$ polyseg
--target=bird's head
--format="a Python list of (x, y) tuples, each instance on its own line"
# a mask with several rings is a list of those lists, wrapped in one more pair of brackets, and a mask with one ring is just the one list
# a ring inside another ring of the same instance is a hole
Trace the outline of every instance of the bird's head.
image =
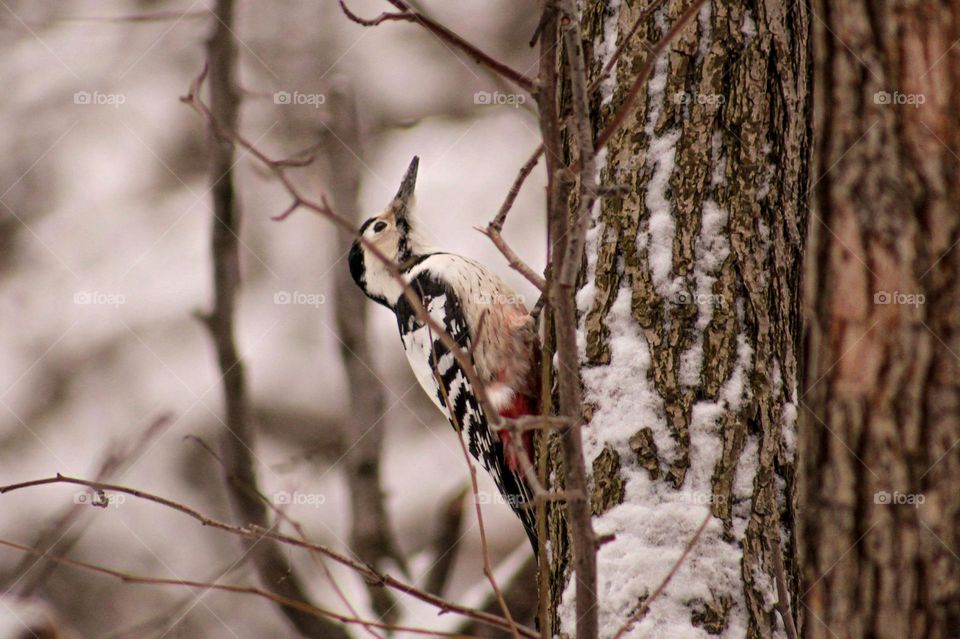
[[(427, 245), (418, 234), (413, 213), (414, 195), (419, 159), (415, 155), (409, 166), (397, 193), (384, 212), (365, 221), (359, 229), (359, 235), (397, 265), (401, 267), (411, 259), (428, 251)], [(377, 255), (358, 238), (352, 245), (349, 256), (349, 264), (352, 277), (360, 289), (371, 299), (392, 309), (403, 289)]]

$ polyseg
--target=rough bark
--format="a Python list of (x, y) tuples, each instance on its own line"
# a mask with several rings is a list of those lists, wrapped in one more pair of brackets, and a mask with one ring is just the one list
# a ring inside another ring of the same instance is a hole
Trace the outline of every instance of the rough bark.
[(882, 3), (843, 0), (815, 3), (814, 42), (818, 86), (815, 101), (816, 159), (804, 302), (808, 331), (805, 353), (808, 361), (803, 402), (802, 479), (804, 578), (807, 637), (956, 637), (960, 631), (960, 506), (955, 493), (960, 481), (960, 363), (960, 292), (958, 288), (960, 225), (957, 212), (960, 133), (956, 103), (960, 65), (954, 46), (960, 36), (960, 2)]
[[(712, 573), (703, 573), (710, 595), (678, 602), (689, 611), (682, 625), (731, 636), (768, 637), (784, 633), (776, 611), (775, 550), (782, 551), (791, 616), (796, 617), (800, 570), (795, 560), (795, 427), (800, 329), (799, 287), (808, 175), (810, 79), (809, 14), (803, 3), (772, 1), (711, 2), (669, 48), (623, 129), (611, 139), (600, 173), (601, 187), (624, 186), (618, 195), (603, 197), (594, 212), (579, 300), (581, 368), (586, 406), (585, 448), (597, 533), (618, 535), (600, 550), (600, 593), (638, 590), (634, 604), (616, 610), (600, 596), (600, 636), (612, 636), (664, 575), (709, 508), (716, 519), (698, 543), (732, 558), (739, 587), (724, 583)], [(656, 42), (691, 3), (668, 0), (639, 25), (609, 80), (591, 95), (591, 118), (595, 135), (612, 119), (649, 51), (644, 44)], [(589, 76), (593, 81), (649, 3), (595, 1), (583, 3), (582, 23)], [(624, 576), (612, 565), (630, 534), (639, 534), (637, 542), (664, 549), (663, 569), (657, 577)], [(559, 600), (570, 577), (568, 529), (551, 521), (553, 580), (551, 608), (569, 620), (569, 605)], [(685, 538), (662, 540), (642, 537), (647, 518)], [(662, 622), (663, 604), (683, 591), (667, 589), (646, 616)], [(644, 513), (644, 521), (617, 528), (617, 510)], [(620, 412), (643, 391), (650, 406), (633, 415)], [(569, 111), (570, 86), (562, 84), (561, 113)], [(641, 620), (627, 636), (650, 634)], [(605, 374), (622, 375), (628, 368), (631, 376), (612, 384)], [(570, 137), (563, 160), (576, 161)], [(677, 504), (687, 504), (690, 517), (678, 515)]]

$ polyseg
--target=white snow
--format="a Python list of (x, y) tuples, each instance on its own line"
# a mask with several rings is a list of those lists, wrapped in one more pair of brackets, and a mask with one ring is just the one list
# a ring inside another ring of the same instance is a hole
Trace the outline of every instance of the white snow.
[[(621, 4), (621, 0), (610, 0), (607, 6), (608, 15), (605, 19), (603, 27), (604, 37), (601, 43), (595, 50), (595, 58), (603, 68), (613, 56), (618, 46), (617, 38)], [(600, 86), (601, 94), (601, 106), (607, 105), (612, 99), (614, 89), (616, 85), (616, 78), (619, 60), (612, 67), (609, 76), (602, 81)]]
[(755, 22), (752, 16), (750, 9), (745, 9), (744, 14), (744, 20), (741, 26), (741, 33), (746, 36), (749, 40), (756, 36), (757, 31)]

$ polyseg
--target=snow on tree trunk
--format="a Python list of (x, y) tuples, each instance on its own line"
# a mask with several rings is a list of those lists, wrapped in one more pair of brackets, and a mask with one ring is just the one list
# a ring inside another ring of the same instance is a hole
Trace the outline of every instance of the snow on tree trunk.
[(960, 636), (960, 453), (960, 286), (960, 220), (956, 211), (960, 195), (960, 132), (956, 102), (960, 73), (956, 44), (960, 34), (960, 3), (876, 3), (840, 0), (817, 3), (813, 37), (819, 81), (815, 103), (817, 162), (810, 235), (805, 294), (808, 330), (802, 446), (803, 547), (807, 637), (939, 638)]
[[(597, 536), (616, 535), (598, 550), (601, 637), (611, 637), (663, 580), (708, 513), (715, 516), (669, 586), (625, 636), (666, 637), (770, 637), (784, 633), (776, 611), (775, 548), (783, 553), (791, 614), (795, 617), (799, 575), (795, 557), (795, 470), (798, 387), (799, 289), (808, 175), (810, 63), (808, 48), (809, 17), (803, 3), (775, 0), (763, 3), (720, 0), (708, 4), (661, 58), (631, 117), (600, 156), (600, 184), (625, 187), (617, 196), (605, 196), (595, 208), (579, 295), (581, 370), (588, 423), (583, 432)], [(609, 79), (594, 93), (591, 116), (597, 132), (611, 119), (648, 54), (645, 45), (655, 43), (690, 5), (687, 0), (668, 0), (640, 24)], [(596, 77), (649, 3), (590, 0), (582, 4), (582, 22), (591, 78)], [(566, 531), (556, 514), (551, 520), (553, 630), (572, 634), (575, 621)]]

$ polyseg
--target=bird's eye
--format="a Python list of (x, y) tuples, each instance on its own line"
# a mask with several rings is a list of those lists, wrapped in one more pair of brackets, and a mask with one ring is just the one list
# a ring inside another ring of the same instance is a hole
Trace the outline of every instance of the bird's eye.
[(374, 233), (378, 233), (382, 231), (387, 227), (387, 223), (382, 221), (378, 221), (373, 227), (373, 229)]

